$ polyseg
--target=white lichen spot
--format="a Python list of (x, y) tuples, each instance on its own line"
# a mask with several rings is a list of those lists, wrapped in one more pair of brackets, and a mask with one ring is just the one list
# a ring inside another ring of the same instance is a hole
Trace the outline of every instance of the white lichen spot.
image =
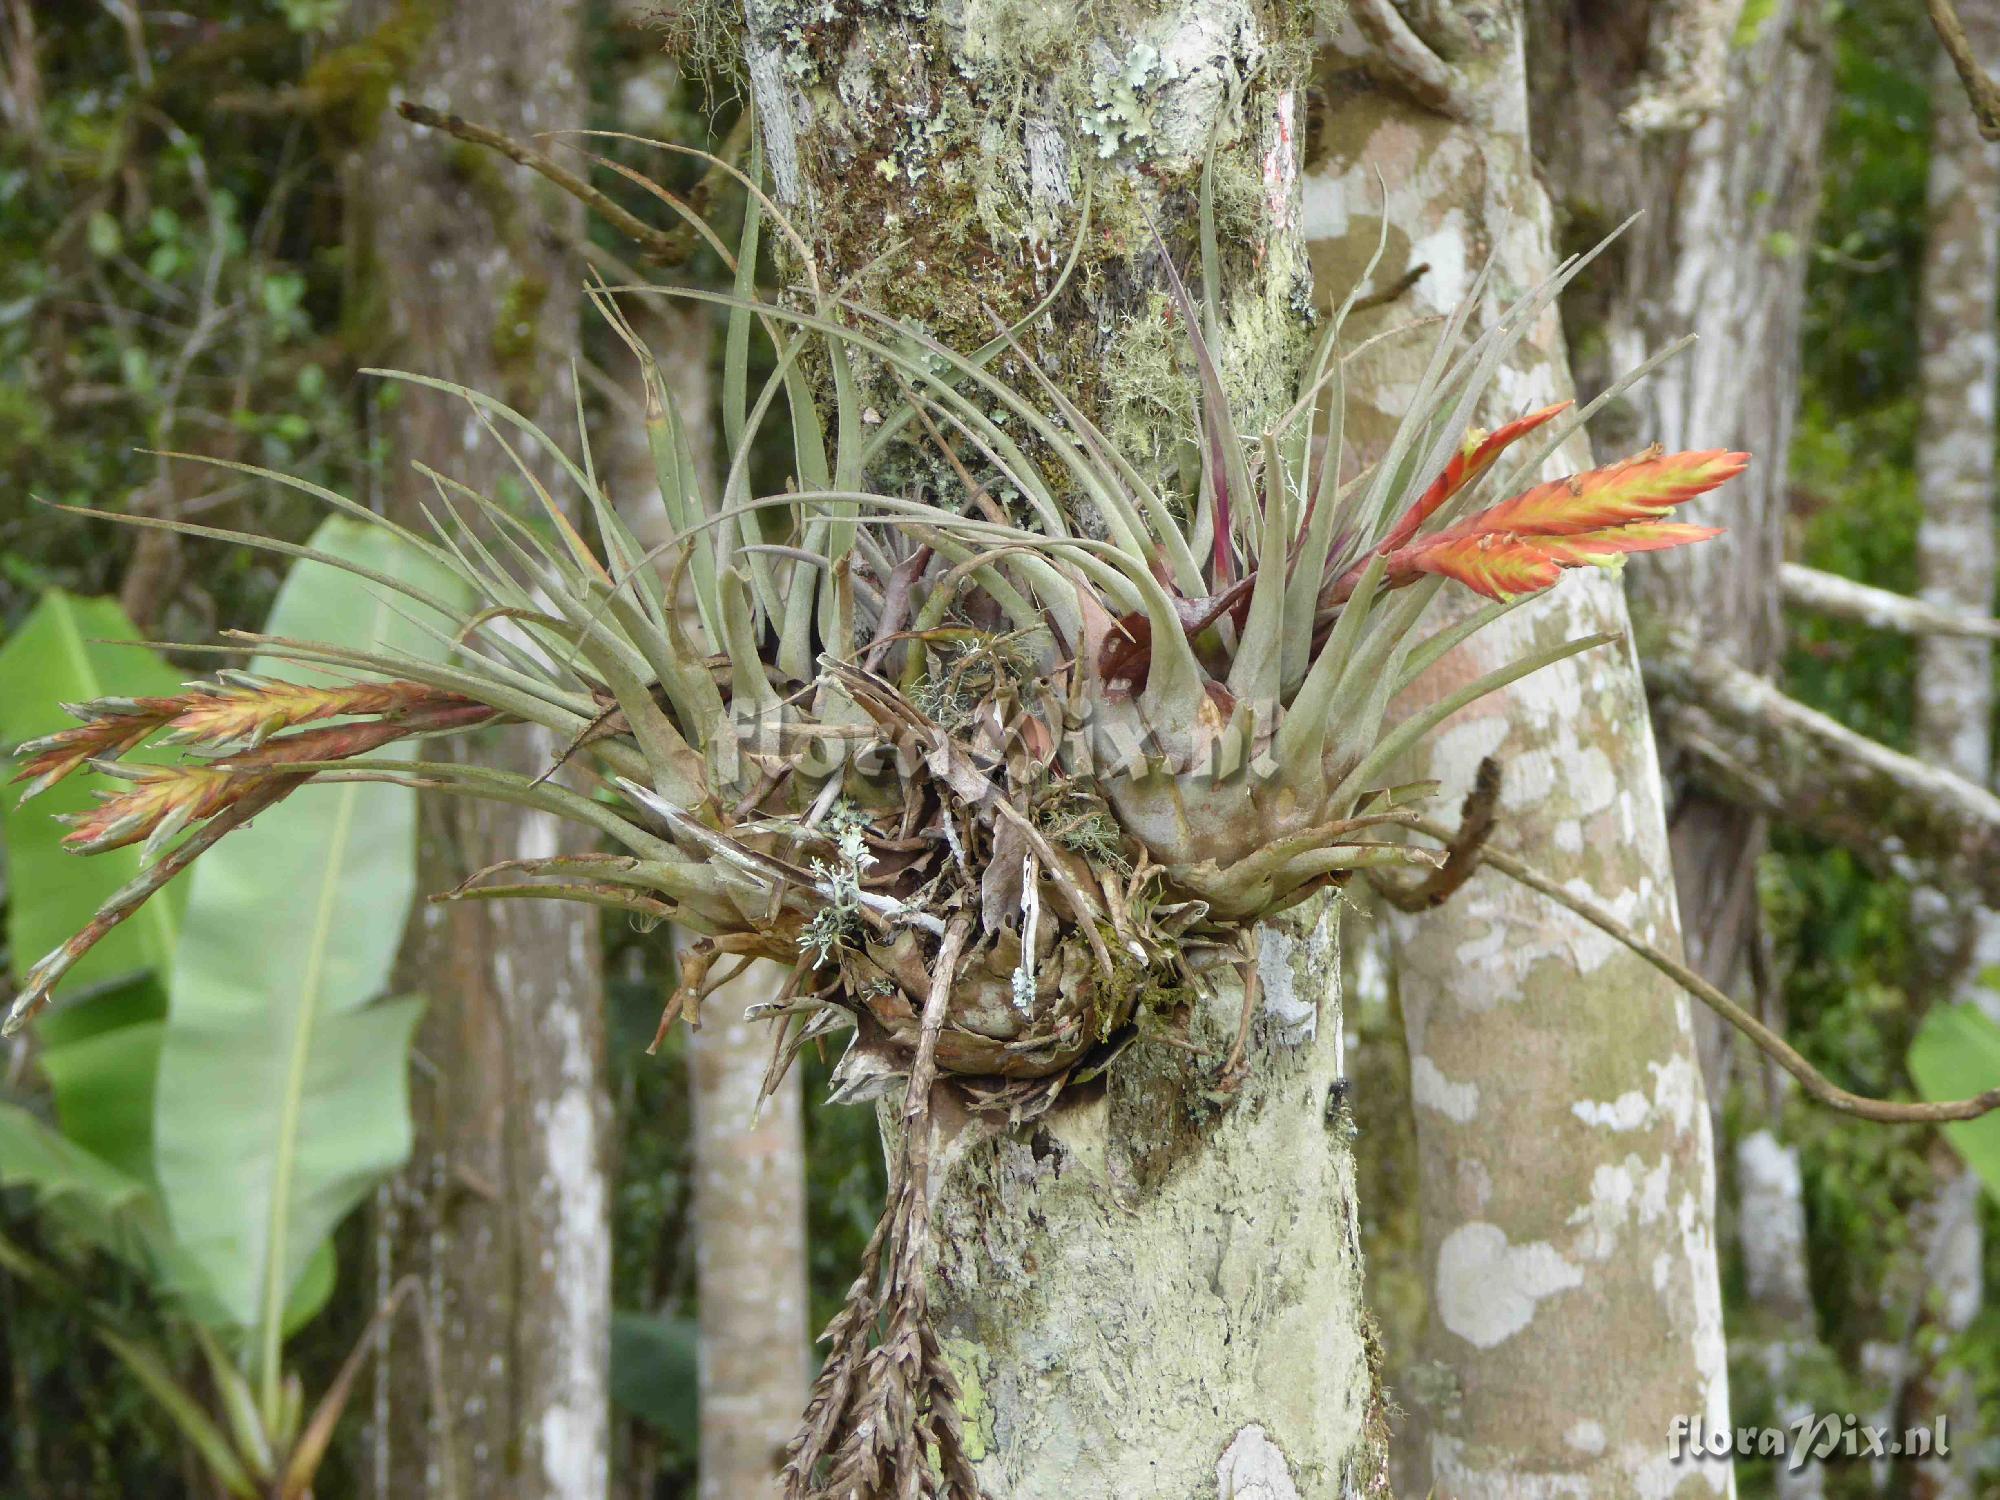
[(1569, 791), (1579, 815), (1588, 815), (1610, 807), (1619, 795), (1619, 782), (1609, 757), (1599, 746), (1588, 746), (1572, 759), (1570, 767)]
[(1583, 1284), (1583, 1272), (1545, 1240), (1513, 1246), (1500, 1226), (1477, 1220), (1460, 1226), (1447, 1236), (1439, 1250), (1435, 1290), (1438, 1315), (1449, 1330), (1481, 1349), (1494, 1347), (1529, 1325), (1541, 1300)]
[(1602, 1424), (1590, 1419), (1581, 1419), (1572, 1425), (1564, 1435), (1565, 1441), (1571, 1448), (1586, 1454), (1595, 1455), (1602, 1453), (1606, 1446), (1606, 1437)]
[(1589, 1201), (1572, 1212), (1566, 1222), (1580, 1230), (1573, 1245), (1573, 1252), (1593, 1261), (1603, 1261), (1609, 1258), (1617, 1247), (1619, 1232), (1630, 1219), (1638, 1188), (1633, 1168), (1637, 1163), (1637, 1157), (1628, 1157), (1624, 1164), (1599, 1164), (1593, 1172)]
[(1460, 1124), (1468, 1123), (1478, 1112), (1479, 1092), (1476, 1082), (1450, 1080), (1427, 1055), (1418, 1055), (1411, 1062), (1411, 1083), (1414, 1100), (1420, 1106), (1432, 1109)]
[(1473, 1157), (1464, 1157), (1457, 1164), (1460, 1194), (1471, 1206), (1473, 1212), (1482, 1212), (1491, 1198), (1494, 1184), (1491, 1173), (1484, 1163)]
[(1293, 1479), (1283, 1451), (1271, 1440), (1263, 1427), (1253, 1423), (1238, 1432), (1218, 1460), (1216, 1468), (1217, 1500), (1300, 1500), (1300, 1493)]
[(1263, 1012), (1273, 1022), (1277, 1038), (1283, 1045), (1294, 1046), (1312, 1039), (1316, 1031), (1318, 1008), (1313, 1001), (1300, 995), (1295, 977), (1294, 957), (1298, 944), (1291, 935), (1275, 927), (1259, 927), (1258, 976), (1263, 998)]
[[(1508, 732), (1506, 717), (1489, 711), (1472, 718), (1452, 721), (1429, 740), (1430, 775), (1442, 780), (1458, 767), (1476, 765), (1481, 759), (1498, 751)], [(1508, 788), (1503, 783), (1503, 795)]]
[(1615, 1132), (1633, 1131), (1647, 1124), (1651, 1116), (1651, 1103), (1643, 1093), (1633, 1089), (1608, 1102), (1585, 1100), (1573, 1101), (1570, 1107), (1573, 1115), (1586, 1125), (1605, 1128)]

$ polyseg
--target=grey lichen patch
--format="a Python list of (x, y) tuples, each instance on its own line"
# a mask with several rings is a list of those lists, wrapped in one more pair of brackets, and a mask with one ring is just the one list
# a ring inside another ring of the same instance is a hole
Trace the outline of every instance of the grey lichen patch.
[(1238, 1431), (1216, 1464), (1216, 1500), (1300, 1500), (1300, 1494), (1284, 1452), (1261, 1426), (1253, 1423)]

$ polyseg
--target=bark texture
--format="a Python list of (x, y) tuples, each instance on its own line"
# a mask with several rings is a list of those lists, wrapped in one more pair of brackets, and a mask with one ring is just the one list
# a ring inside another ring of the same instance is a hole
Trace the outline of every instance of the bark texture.
[[(1730, 1488), (1725, 1465), (1673, 1465), (1661, 1434), (1675, 1412), (1727, 1424), (1728, 1394), (1712, 1224), (1713, 1160), (1687, 1003), (1675, 988), (1567, 917), (1486, 872), (1430, 917), (1395, 923), (1396, 959), (1416, 1109), (1423, 1243), (1431, 1306), (1422, 1394), (1430, 1472), (1404, 1484), (1466, 1499), (1527, 1494), (1707, 1494)], [(1469, 10), (1362, 0), (1320, 66), (1325, 110), (1306, 193), (1309, 238), (1322, 296), (1338, 296), (1359, 277), (1387, 218), (1382, 286), (1424, 267), (1407, 294), (1352, 326), (1354, 340), (1459, 303), (1481, 264), (1494, 268), (1476, 323), (1552, 268), (1551, 215), (1530, 151), (1524, 9), (1516, 3)], [(1410, 774), (1441, 778), (1447, 796), (1463, 793), (1482, 755), (1505, 762), (1500, 841), (1558, 877), (1593, 891), (1657, 944), (1678, 945), (1671, 872), (1646, 704), (1628, 646), (1590, 653), (1532, 676), (1450, 721)], [(1501, 662), (1587, 631), (1626, 629), (1624, 599), (1613, 580), (1579, 576), (1475, 638), (1414, 691), (1440, 694)], [(1349, 369), (1350, 434), (1377, 452), (1428, 356), (1422, 329), (1384, 344)], [(1552, 312), (1495, 387), (1487, 423), (1571, 393), (1561, 331)]]
[[(1698, 12), (1638, 4), (1537, 0), (1533, 62), (1537, 154), (1555, 183), (1565, 248), (1576, 250), (1641, 210), (1564, 313), (1581, 395), (1591, 397), (1657, 350), (1690, 333), (1698, 342), (1611, 407), (1596, 426), (1601, 444), (1620, 453), (1655, 439), (1671, 448), (1723, 446), (1753, 453), (1750, 471), (1694, 508), (1693, 519), (1727, 528), (1714, 542), (1632, 570), (1631, 598), (1643, 652), (1661, 650), (1675, 624), (1700, 619), (1704, 647), (1736, 669), (1771, 676), (1782, 655), (1781, 571), (1790, 436), (1798, 405), (1805, 270), (1817, 223), (1820, 150), (1832, 94), (1831, 50), (1813, 35), (1815, 7), (1792, 0), (1754, 7), (1726, 0)], [(1765, 810), (1722, 796), (1696, 775), (1671, 717), (1658, 721), (1674, 872), (1686, 955), (1697, 971), (1726, 991), (1747, 983), (1761, 934), (1756, 868), (1766, 846)], [(1783, 1414), (1796, 1416), (1793, 1371), (1817, 1347), (1817, 1330), (1806, 1276), (1797, 1150), (1766, 1128), (1737, 1143), (1738, 1236), (1753, 1313), (1739, 1343), (1761, 1368)], [(1695, 1017), (1698, 1044), (1716, 1130), (1740, 1051), (1727, 1025), (1704, 1010)], [(1674, 119), (1644, 107), (1673, 69), (1662, 64), (1662, 31), (1668, 51), (1696, 56), (1711, 91)], [(1824, 1489), (1820, 1471), (1781, 1469), (1774, 1483), (1786, 1500), (1804, 1500)], [(1769, 1066), (1753, 1097), (1784, 1098), (1791, 1080)]]
[(1645, 663), (1646, 678), (1659, 696), (1658, 720), (1682, 751), (1691, 774), (1730, 798), (1761, 808), (1812, 834), (1850, 849), (1866, 864), (1887, 876), (1974, 892), (1984, 901), (2000, 903), (2000, 799), (1980, 782), (1879, 744), (1787, 696), (1768, 680), (1700, 647), (1691, 633), (1682, 632)]
[[(934, 1313), (966, 1393), (964, 1416), (982, 1487), (995, 1500), (1125, 1500), (1125, 1496), (1337, 1496), (1372, 1492), (1380, 1457), (1372, 1452), (1370, 1358), (1357, 1316), (1362, 1276), (1341, 1052), (1337, 906), (1316, 902), (1305, 919), (1260, 930), (1262, 1000), (1251, 1077), (1233, 1104), (1204, 1110), (1188, 1093), (1179, 1054), (1142, 1042), (1107, 1075), (1107, 1087), (1026, 1132), (963, 1135), (948, 1151), (935, 1217)], [(1225, 1049), (1236, 1027), (1239, 998), (1224, 991), (1198, 1023), (1195, 1036)]]
[[(1915, 473), (1924, 509), (1918, 536), (1919, 593), (1925, 603), (1983, 616), (1992, 612), (1995, 578), (1994, 503), (1996, 376), (2000, 376), (2000, 331), (1996, 330), (1996, 292), (2000, 292), (2000, 143), (1983, 140), (1972, 111), (1955, 95), (1952, 62), (1940, 52), (1933, 70), (1933, 106), (1927, 198), (1928, 236), (1918, 306), (1921, 408)], [(1914, 1343), (1915, 1375), (1899, 1406), (1914, 1413), (1948, 1413), (1963, 1433), (1978, 1421), (1966, 1375), (1940, 1373), (1935, 1366), (1980, 1312), (1983, 1290), (1980, 1185), (1954, 1154), (1939, 1151), (1935, 1185), (1917, 1220), (1923, 1294)], [(1917, 754), (1982, 783), (1992, 779), (1993, 658), (1989, 640), (1928, 636), (1918, 642), (1914, 736)], [(1928, 888), (1912, 895), (1926, 981), (1921, 998), (1944, 1003), (1959, 996), (1982, 967), (2000, 958), (2000, 920), (1963, 894)], [(1974, 1492), (1977, 1459), (1963, 1446), (1950, 1462), (1923, 1465), (1912, 1481), (1912, 1495), (1957, 1500)], [(1988, 67), (2000, 56), (2000, 3), (1966, 0), (1959, 10), (1970, 45)]]
[[(1338, 968), (1332, 909), (1315, 902), (1260, 937), (1262, 990), (1248, 1080), (1231, 1104), (1206, 1100), (1190, 1059), (1165, 1043), (1137, 1042), (1100, 1083), (1077, 1088), (1034, 1126), (1004, 1132), (956, 1121), (934, 1155), (932, 1309), (965, 1392), (965, 1428), (990, 1500), (1146, 1495), (1335, 1496), (1379, 1485), (1372, 1385), (1361, 1321), (1352, 1164), (1340, 1095)], [(1107, 10), (999, 2), (866, 14), (802, 31), (779, 0), (749, 0), (747, 56), (777, 196), (800, 217), (824, 280), (860, 272), (892, 242), (906, 245), (870, 289), (878, 303), (968, 347), (992, 336), (987, 310), (1014, 319), (1046, 294), (1076, 235), (1086, 190), (1093, 220), (1069, 289), (1031, 334), (1042, 367), (1140, 462), (1164, 460), (1190, 428), (1191, 394), (1165, 307), (1159, 246), (1194, 265), (1193, 221), (1204, 153), (1215, 139), (1215, 201), (1223, 255), (1219, 363), (1250, 424), (1286, 394), (1310, 296), (1297, 230), (1298, 132), (1306, 17), (1294, 8), (1158, 0)], [(1196, 1018), (1196, 1039), (1226, 1052), (1243, 997), (1225, 990)], [(911, 455), (912, 483), (926, 482), (925, 459)]]
[[(1994, 526), (1996, 342), (1996, 286), (2000, 286), (2000, 145), (1982, 140), (1970, 111), (1953, 95), (1951, 63), (1940, 54), (1933, 71), (1934, 111), (1928, 185), (1928, 235), (1919, 300), (1921, 415), (1915, 470), (1924, 510), (1918, 533), (1919, 596), (1925, 603), (1982, 618), (1992, 612), (1995, 568)], [(1977, 783), (1991, 779), (1992, 649), (1988, 640), (1926, 636), (1919, 643), (1914, 738), (1918, 754)], [(1953, 937), (1931, 955), (1943, 988), (1963, 971), (1975, 921), (1962, 902), (1929, 929)], [(1969, 35), (1986, 53), (2000, 50), (2000, 5), (1968, 3), (1960, 11)]]
[(761, 962), (715, 991), (705, 1007), (704, 1025), (690, 1038), (689, 1065), (694, 1127), (697, 1288), (700, 1319), (700, 1500), (762, 1500), (775, 1495), (785, 1450), (806, 1401), (809, 1369), (806, 1287), (804, 1154), (798, 1069), (758, 1113), (757, 1096), (772, 1050), (768, 1027), (742, 1019), (745, 1006), (773, 998), (786, 976), (783, 968)]
[[(381, 1226), (384, 1276), (421, 1275), (442, 1328), (444, 1421), (434, 1425), (421, 1360), (397, 1357), (377, 1395), (371, 1462), (375, 1493), (400, 1499), (441, 1494), (448, 1475), (459, 1495), (521, 1500), (597, 1500), (607, 1487), (609, 1237), (600, 955), (595, 911), (553, 902), (460, 903), (426, 909), (405, 959), (409, 986), (429, 996), (412, 1088), (418, 1131), (411, 1167), (388, 1191)], [(581, 224), (574, 205), (472, 152), (383, 116), (381, 96), (362, 94), (378, 111), (352, 122), (364, 137), (350, 187), (357, 261), (370, 269), (358, 315), (375, 320), (388, 343), (382, 362), (453, 379), (501, 397), (559, 437), (574, 437), (567, 355), (577, 347), (579, 268), (572, 251)], [(577, 6), (543, 0), (461, 0), (457, 4), (357, 6), (355, 49), (419, 98), (522, 135), (581, 122)], [(492, 495), (519, 483), (504, 453), (462, 406), (434, 393), (405, 390), (383, 421), (393, 458), (386, 504), (407, 510), (434, 498), (428, 481), (406, 467), (416, 457)], [(437, 797), (423, 808), (425, 888), (440, 891), (491, 860), (553, 855), (566, 835), (550, 816)], [(528, 731), (509, 731), (458, 751), (534, 774), (560, 749)]]
[[(1831, 96), (1829, 51), (1803, 32), (1814, 23), (1810, 7), (1787, 0), (1748, 13), (1741, 4), (1717, 6), (1723, 39), (1710, 107), (1667, 129), (1634, 122), (1632, 98), (1654, 77), (1658, 6), (1554, 2), (1536, 5), (1536, 149), (1557, 186), (1565, 249), (1580, 249), (1643, 209), (1564, 312), (1581, 395), (1590, 398), (1655, 351), (1690, 333), (1698, 342), (1606, 411), (1595, 429), (1601, 446), (1622, 452), (1656, 439), (1669, 447), (1730, 447), (1755, 455), (1750, 472), (1690, 509), (1691, 519), (1727, 528), (1722, 538), (1633, 570), (1631, 593), (1644, 649), (1658, 645), (1654, 624), (1701, 618), (1704, 644), (1743, 668), (1769, 674), (1783, 646), (1780, 599), (1773, 583), (1782, 558), (1788, 444), (1797, 406), (1804, 275), (1817, 212), (1820, 145)], [(1742, 975), (1757, 923), (1753, 867), (1764, 845), (1760, 813), (1713, 797), (1686, 776), (1671, 737), (1662, 746), (1677, 887), (1690, 963), (1724, 989)]]

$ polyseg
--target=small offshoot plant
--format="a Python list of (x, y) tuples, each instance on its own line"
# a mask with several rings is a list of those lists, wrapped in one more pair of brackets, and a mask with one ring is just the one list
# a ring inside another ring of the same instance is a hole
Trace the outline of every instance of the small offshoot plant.
[[(760, 957), (786, 966), (773, 1078), (816, 1039), (848, 1033), (835, 1081), (845, 1098), (901, 1097), (888, 1205), (830, 1341), (787, 1472), (792, 1495), (872, 1492), (886, 1474), (926, 1492), (977, 1493), (955, 1416), (956, 1387), (926, 1316), (924, 1281), (930, 1100), (947, 1086), (972, 1110), (1016, 1124), (1049, 1109), (1077, 1071), (1113, 1065), (1129, 1036), (1244, 963), (1255, 924), (1362, 869), (1440, 864), (1442, 853), (1405, 841), (1433, 784), (1393, 784), (1393, 769), (1448, 715), (1543, 666), (1611, 639), (1593, 635), (1515, 662), (1389, 722), (1389, 703), (1459, 643), (1570, 569), (1712, 536), (1670, 513), (1740, 471), (1745, 454), (1653, 451), (1551, 483), (1535, 477), (1587, 414), (1556, 405), (1483, 432), (1471, 420), (1494, 375), (1584, 262), (1574, 258), (1474, 334), (1483, 281), (1448, 319), (1387, 450), (1344, 480), (1342, 308), (1325, 321), (1287, 409), (1263, 431), (1241, 431), (1211, 353), (1217, 309), (1157, 253), (1185, 343), (1188, 421), (1199, 454), (1178, 483), (1124, 456), (1020, 347), (1040, 310), (964, 353), (823, 282), (797, 234), (749, 179), (735, 290), (596, 287), (594, 301), (638, 359), (669, 539), (643, 548), (600, 482), (586, 441), (574, 454), (493, 397), (417, 373), (390, 376), (462, 400), (519, 467), (530, 517), (437, 471), (424, 527), (405, 527), (326, 487), (231, 463), (386, 531), (472, 592), (465, 609), (391, 574), (352, 566), (448, 650), (441, 662), (363, 642), (241, 638), (226, 646), (324, 671), (324, 687), (224, 674), (177, 695), (78, 704), (76, 726), (21, 748), (29, 793), (89, 766), (113, 784), (66, 839), (81, 854), (143, 842), (152, 861), (86, 928), (30, 969), (7, 1027), (32, 1018), (79, 955), (216, 842), (308, 781), (375, 780), (540, 809), (591, 828), (600, 848), (494, 865), (445, 899), (565, 898), (674, 923), (697, 934), (666, 1017), (695, 1022), (722, 965)], [(670, 386), (620, 308), (631, 295), (679, 296), (726, 310), (726, 475), (710, 493)], [(506, 723), (541, 725), (566, 748), (539, 777), (440, 758), (377, 759), (387, 744)], [(917, 498), (882, 480), (899, 446), (928, 442), (947, 458), (957, 491)], [(753, 490), (751, 452), (781, 403), (788, 414), (794, 482), (779, 494)], [(789, 241), (799, 285), (767, 300), (754, 289), (759, 237), (767, 221)], [(1419, 626), (1436, 594), (1455, 583), (1489, 602), (1428, 634)], [(303, 556), (309, 549), (164, 519), (123, 519)], [(165, 740), (188, 750), (177, 764), (129, 764), (129, 751)], [(747, 350), (761, 333), (774, 366), (753, 392)], [(549, 493), (523, 447), (553, 463), (569, 493)], [(883, 414), (862, 397), (893, 381), (906, 398)]]

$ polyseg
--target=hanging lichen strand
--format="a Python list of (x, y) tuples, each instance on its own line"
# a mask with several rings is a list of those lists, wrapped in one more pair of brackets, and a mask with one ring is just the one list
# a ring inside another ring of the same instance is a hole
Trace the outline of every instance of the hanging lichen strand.
[[(81, 953), (226, 832), (311, 780), (375, 779), (544, 808), (597, 829), (603, 851), (504, 862), (439, 898), (573, 898), (698, 932), (668, 1014), (694, 1023), (717, 964), (758, 956), (789, 965), (773, 1078), (814, 1038), (851, 1032), (835, 1082), (853, 1100), (907, 1089), (889, 1211), (840, 1323), (789, 1473), (797, 1495), (935, 1458), (961, 1493), (951, 1382), (923, 1316), (922, 1250), (930, 1080), (949, 1083), (967, 1106), (1019, 1122), (1047, 1109), (1078, 1073), (1112, 1066), (1140, 1019), (1165, 1028), (1246, 949), (1253, 924), (1360, 868), (1438, 864), (1440, 854), (1401, 841), (1432, 786), (1390, 783), (1406, 752), (1454, 710), (1603, 636), (1509, 665), (1385, 729), (1389, 702), (1454, 645), (1569, 568), (1710, 536), (1669, 513), (1742, 469), (1741, 453), (1651, 453), (1551, 484), (1534, 480), (1583, 414), (1550, 407), (1486, 434), (1467, 426), (1488, 381), (1581, 264), (1573, 260), (1476, 338), (1466, 329), (1480, 285), (1443, 328), (1394, 441), (1372, 466), (1342, 463), (1340, 315), (1327, 321), (1286, 409), (1261, 432), (1240, 431), (1201, 330), (1215, 315), (1186, 292), (1162, 249), (1183, 347), (1184, 400), (1199, 442), (1182, 491), (1158, 488), (1046, 380), (1020, 388), (992, 373), (1003, 357), (1033, 380), (1032, 314), (968, 354), (809, 282), (796, 303), (687, 289), (643, 289), (726, 307), (733, 344), (761, 330), (775, 361), (761, 390), (735, 385), (727, 426), (739, 435), (719, 493), (706, 493), (669, 384), (623, 318), (612, 289), (596, 301), (640, 361), (670, 541), (644, 552), (597, 482), (587, 448), (573, 458), (499, 401), (422, 375), (396, 377), (461, 398), (497, 442), (547, 448), (592, 521), (594, 546), (523, 462), (528, 516), (439, 474), (427, 537), (328, 490), (233, 463), (390, 531), (467, 585), (478, 604), (463, 611), (387, 575), (363, 575), (455, 648), (443, 667), (363, 642), (240, 641), (331, 682), (307, 687), (229, 674), (177, 697), (80, 705), (76, 727), (22, 749), (31, 793), (88, 764), (120, 781), (67, 839), (82, 853), (146, 841), (155, 861), (82, 932), (30, 970), (7, 1029), (33, 1016)], [(388, 742), (516, 720), (547, 725), (570, 747), (539, 779), (452, 761), (369, 760)], [(957, 482), (923, 500), (869, 488), (898, 444), (928, 443)], [(781, 401), (789, 407), (795, 481), (779, 495), (752, 491), (750, 454)], [(1432, 635), (1416, 629), (1433, 595), (1453, 579), (1493, 603)], [(126, 766), (121, 758), (152, 738), (197, 752), (178, 764)], [(824, 372), (834, 421), (826, 438), (805, 369)], [(885, 413), (862, 401), (888, 380), (906, 399)], [(254, 544), (189, 523), (142, 523)], [(1088, 507), (1087, 533), (1060, 496)]]

